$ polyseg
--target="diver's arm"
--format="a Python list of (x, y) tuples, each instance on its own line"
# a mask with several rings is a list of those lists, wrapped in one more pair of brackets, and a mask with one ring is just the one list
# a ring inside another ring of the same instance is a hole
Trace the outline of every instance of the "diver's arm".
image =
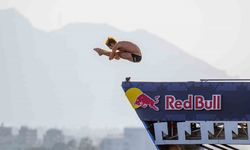
[(114, 57), (116, 52), (120, 46), (119, 42), (117, 43), (116, 43), (112, 49), (112, 51), (109, 57), (109, 60), (112, 60)]

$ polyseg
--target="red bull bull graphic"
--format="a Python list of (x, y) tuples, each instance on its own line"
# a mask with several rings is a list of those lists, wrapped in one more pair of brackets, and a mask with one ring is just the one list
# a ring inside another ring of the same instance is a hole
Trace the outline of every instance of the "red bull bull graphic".
[(159, 100), (160, 96), (156, 96), (154, 98), (156, 99), (153, 99), (141, 91), (140, 89), (136, 88), (130, 88), (130, 89), (126, 91), (126, 94), (132, 106), (136, 109), (140, 107), (144, 108), (144, 109), (148, 107), (156, 111), (159, 111), (159, 108), (155, 105), (159, 103)]
[(156, 105), (158, 102), (159, 104), (159, 96), (156, 96), (155, 99), (157, 100), (154, 100), (147, 95), (146, 94), (142, 94), (138, 96), (134, 104), (139, 106), (143, 108), (146, 108), (148, 106), (154, 110), (157, 111), (159, 111), (159, 109)]

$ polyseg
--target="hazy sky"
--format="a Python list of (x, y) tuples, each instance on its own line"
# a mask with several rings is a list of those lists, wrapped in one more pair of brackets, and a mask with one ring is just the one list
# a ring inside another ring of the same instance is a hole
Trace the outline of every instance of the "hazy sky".
[(244, 71), (245, 68), (240, 66), (236, 63), (232, 63), (232, 59), (236, 62), (247, 59), (248, 53), (250, 47), (247, 40), (250, 32), (248, 28), (250, 21), (250, 11), (248, 8), (250, 4), (249, 0), (156, 0), (104, 0), (106, 1), (98, 0), (0, 0), (0, 9), (13, 7), (30, 19), (34, 26), (47, 31), (53, 30), (61, 27), (69, 23), (84, 22), (109, 24), (123, 30), (130, 31), (138, 29), (143, 29), (158, 35), (168, 41), (173, 43), (189, 53), (206, 61), (210, 64), (226, 71), (234, 75), (239, 75), (243, 77), (247, 76)]

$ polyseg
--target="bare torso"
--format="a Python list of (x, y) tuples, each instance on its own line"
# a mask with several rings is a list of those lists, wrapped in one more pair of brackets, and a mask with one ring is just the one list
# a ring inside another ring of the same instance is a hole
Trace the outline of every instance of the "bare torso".
[(119, 51), (123, 51), (132, 53), (140, 56), (142, 55), (141, 52), (140, 48), (135, 44), (131, 42), (127, 41), (119, 41), (118, 44), (119, 45), (118, 48)]

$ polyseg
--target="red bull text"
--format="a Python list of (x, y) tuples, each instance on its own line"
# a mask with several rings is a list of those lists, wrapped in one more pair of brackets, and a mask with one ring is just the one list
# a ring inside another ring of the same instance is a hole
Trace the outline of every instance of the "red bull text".
[(201, 95), (195, 95), (190, 94), (186, 100), (176, 99), (176, 97), (172, 95), (165, 95), (165, 110), (221, 110), (221, 95), (212, 95), (212, 99), (208, 100), (204, 100), (206, 99)]

